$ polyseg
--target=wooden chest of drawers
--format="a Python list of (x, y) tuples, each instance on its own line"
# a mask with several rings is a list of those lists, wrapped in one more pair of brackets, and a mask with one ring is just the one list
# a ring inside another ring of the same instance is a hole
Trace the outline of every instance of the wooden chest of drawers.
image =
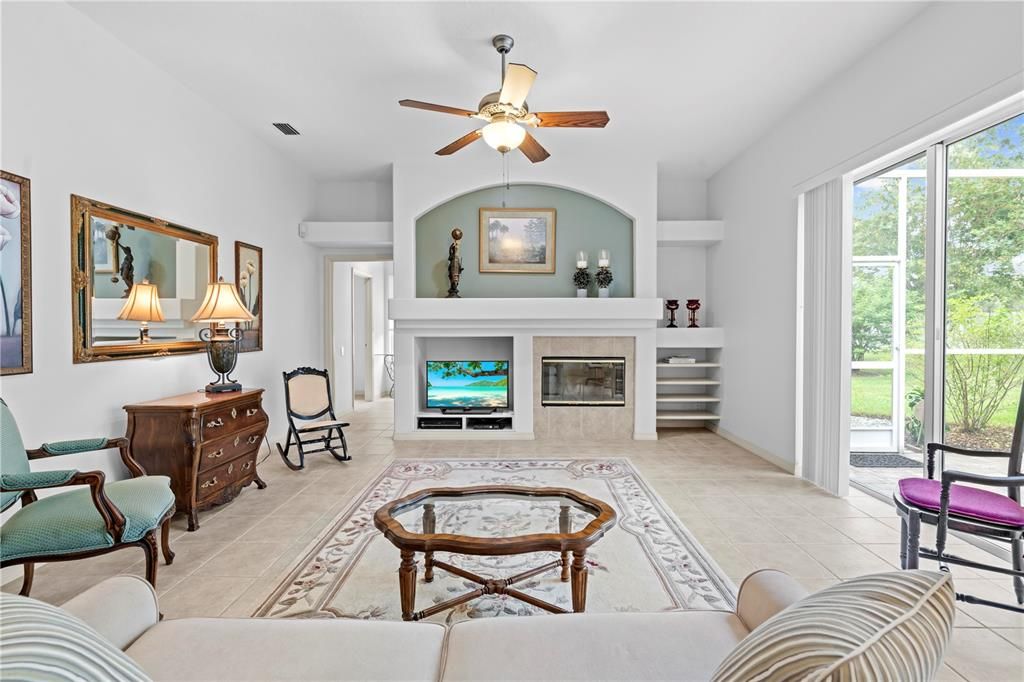
[(198, 530), (198, 511), (230, 501), (246, 486), (254, 482), (261, 489), (267, 487), (256, 472), (256, 463), (269, 421), (261, 403), (263, 389), (246, 389), (239, 392), (212, 394), (195, 392), (148, 402), (123, 406), (128, 415), (127, 436), (132, 455), (149, 473), (170, 476), (178, 510), (188, 514), (188, 531)]

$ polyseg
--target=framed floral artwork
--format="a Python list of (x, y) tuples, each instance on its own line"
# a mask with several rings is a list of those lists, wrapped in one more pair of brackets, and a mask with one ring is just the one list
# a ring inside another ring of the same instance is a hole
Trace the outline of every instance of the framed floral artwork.
[(31, 227), (30, 183), (29, 179), (0, 170), (0, 375), (32, 373)]
[(262, 248), (243, 242), (235, 241), (235, 280), (241, 299), (254, 318), (252, 321), (237, 323), (242, 332), (239, 347), (240, 352), (263, 350), (263, 307), (264, 299), (263, 284), (264, 274)]

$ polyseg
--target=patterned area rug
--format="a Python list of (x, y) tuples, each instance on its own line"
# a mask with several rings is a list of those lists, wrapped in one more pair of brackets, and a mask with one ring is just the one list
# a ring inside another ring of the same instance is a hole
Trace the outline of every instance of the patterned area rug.
[[(653, 611), (688, 609), (731, 609), (735, 603), (735, 587), (698, 542), (625, 458), (514, 460), (482, 459), (404, 459), (393, 462), (373, 481), (302, 556), (279, 585), (253, 615), (259, 617), (347, 617), (401, 620), (398, 581), (399, 551), (373, 527), (373, 513), (386, 502), (426, 487), (460, 487), (495, 483), (536, 487), (567, 487), (609, 503), (618, 513), (617, 525), (588, 550), (588, 612)], [(511, 525), (535, 532), (556, 532), (559, 514), (537, 506), (524, 515), (522, 504), (507, 509), (486, 499), (463, 506), (465, 533), (487, 536)], [(438, 552), (437, 558), (480, 575), (505, 578), (556, 559), (554, 552), (491, 558)], [(544, 614), (543, 610), (505, 595), (488, 595), (429, 618), (446, 624), (477, 617)], [(419, 610), (477, 588), (475, 584), (437, 567), (433, 582), (423, 582), (422, 555), (417, 555), (419, 566), (415, 609)], [(519, 589), (571, 611), (570, 584), (561, 582), (557, 569), (515, 585)]]

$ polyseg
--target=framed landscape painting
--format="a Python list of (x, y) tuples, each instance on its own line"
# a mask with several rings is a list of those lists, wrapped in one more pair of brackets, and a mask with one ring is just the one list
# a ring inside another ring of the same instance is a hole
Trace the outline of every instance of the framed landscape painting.
[(480, 208), (480, 248), (479, 269), (481, 273), (542, 273), (549, 274), (555, 272), (556, 209)]
[(238, 349), (243, 352), (263, 350), (263, 344), (263, 263), (262, 248), (242, 242), (235, 241), (235, 280), (241, 299), (255, 319), (237, 324), (242, 333)]
[(31, 263), (31, 246), (30, 181), (26, 178), (0, 170), (0, 375), (32, 373)]

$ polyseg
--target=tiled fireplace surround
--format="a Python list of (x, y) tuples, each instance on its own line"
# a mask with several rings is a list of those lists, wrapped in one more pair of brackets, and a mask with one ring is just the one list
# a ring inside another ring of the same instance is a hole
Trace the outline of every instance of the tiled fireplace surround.
[[(533, 341), (533, 418), (534, 434), (537, 439), (628, 439), (633, 437), (634, 425), (635, 363), (635, 336), (602, 337), (534, 336)], [(545, 407), (541, 405), (541, 358), (553, 356), (592, 357), (625, 357), (625, 405), (616, 407), (600, 406), (557, 406)]]

